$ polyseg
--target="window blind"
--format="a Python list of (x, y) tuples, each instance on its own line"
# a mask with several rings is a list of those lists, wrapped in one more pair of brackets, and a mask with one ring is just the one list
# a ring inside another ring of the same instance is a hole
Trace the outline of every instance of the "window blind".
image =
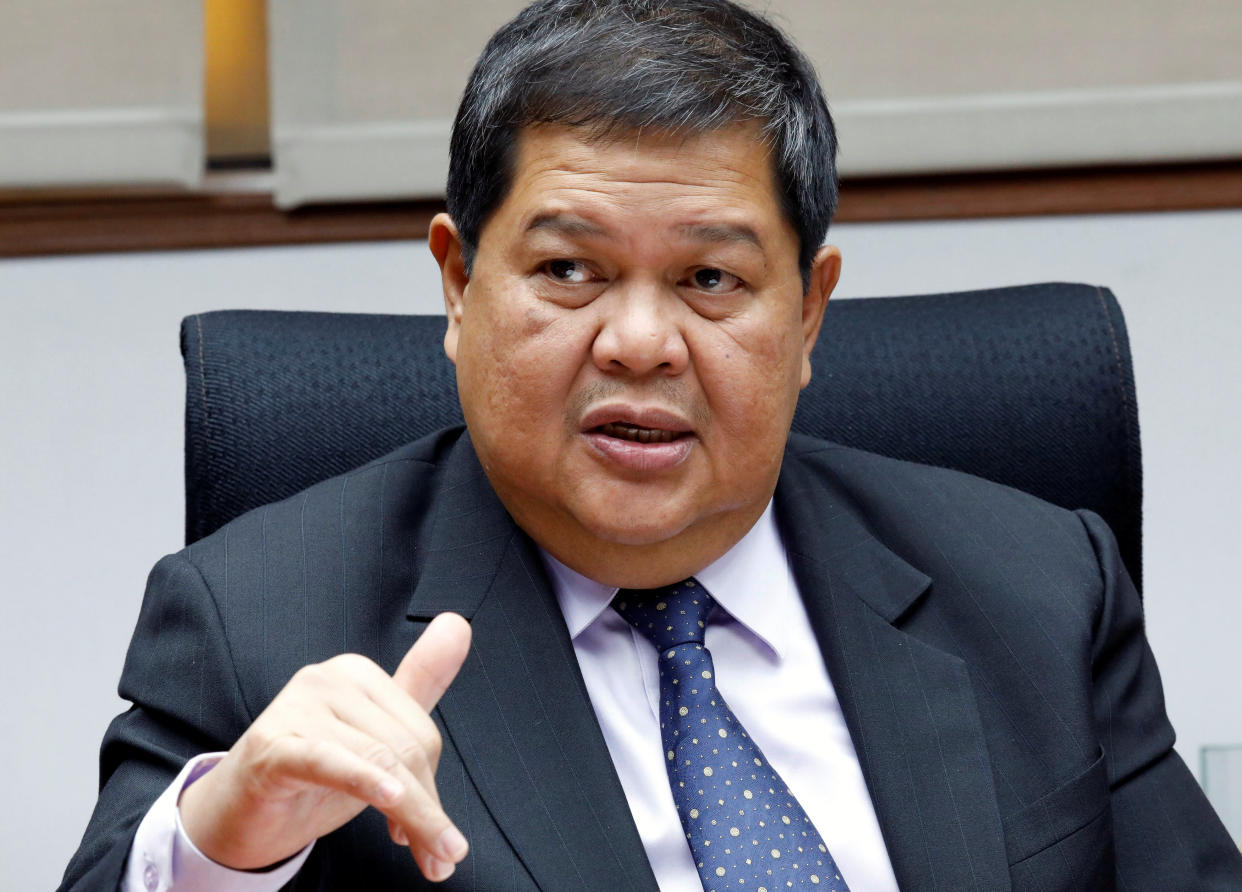
[(202, 11), (199, 4), (180, 0), (4, 0), (0, 5), (0, 187), (31, 187), (158, 184), (197, 185), (203, 171), (203, 88)]
[[(841, 135), (841, 170), (847, 176), (1242, 158), (1242, 5), (1233, 0), (1058, 0), (1003, 4), (988, 0), (946, 0), (933, 4), (894, 0), (849, 3), (818, 0), (774, 0), (751, 3), (775, 19), (812, 58), (824, 82)], [(276, 197), (282, 207), (332, 200), (442, 196), (451, 119), (469, 71), (489, 35), (524, 5), (523, 0), (447, 3), (442, 0), (269, 0)]]

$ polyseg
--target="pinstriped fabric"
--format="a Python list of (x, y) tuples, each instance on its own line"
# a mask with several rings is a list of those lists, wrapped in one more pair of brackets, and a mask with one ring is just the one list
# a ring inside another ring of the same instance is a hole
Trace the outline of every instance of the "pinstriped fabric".
[(464, 669), (439, 704), (449, 736), (462, 744), (466, 768), (525, 868), (543, 888), (594, 888), (606, 875), (608, 888), (655, 889), (653, 881), (601, 734), (592, 713), (563, 620), (532, 543), (516, 531), (471, 452), (465, 461), (453, 462), (438, 481), (445, 500), (437, 504), (423, 550), (424, 561), (409, 606), (409, 616), (421, 622), (446, 609), (470, 618), (475, 642)]
[[(149, 767), (166, 762), (165, 771), (173, 772), (180, 761), (168, 755), (226, 748), (299, 665), (332, 657), (346, 645), (370, 655), (390, 672), (413, 641), (418, 628), (405, 617), (413, 583), (422, 564), (417, 533), (427, 516), (427, 494), (409, 490), (410, 483), (428, 473), (426, 463), (397, 455), (371, 469), (361, 469), (346, 480), (334, 480), (250, 514), (181, 555), (167, 559), (153, 577), (148, 614), (140, 625), (127, 674), (148, 679), (140, 688), (125, 686), (130, 695), (155, 713), (174, 718), (189, 708), (188, 718), (161, 730), (137, 712), (124, 721), (155, 736), (164, 758), (142, 760)], [(366, 865), (367, 888), (427, 889), (408, 854), (389, 843), (382, 816), (369, 810), (342, 829), (321, 840), (291, 889), (355, 889), (361, 863)], [(476, 888), (533, 892), (537, 887), (481, 799), (458, 753), (450, 744), (441, 760), (439, 790), (449, 814), (469, 816), (473, 847), (469, 869), (463, 868), (448, 889)], [(192, 670), (202, 696), (197, 699), (180, 685), (185, 668)], [(110, 824), (125, 808), (107, 799), (98, 817)], [(186, 740), (178, 735), (192, 727), (204, 730)]]
[[(901, 886), (908, 887), (1081, 889), (1186, 887), (1229, 888), (1242, 882), (1242, 867), (1223, 848), (1191, 870), (1178, 851), (1197, 848), (1196, 832), (1216, 839), (1217, 828), (1193, 786), (1173, 779), (1190, 777), (1175, 754), (1151, 654), (1142, 638), (1140, 603), (1119, 559), (1115, 543), (1097, 517), (1073, 513), (950, 471), (905, 465), (839, 448), (794, 439), (777, 494), (778, 512), (800, 588), (827, 590), (831, 597), (807, 605), (856, 740)], [(1140, 801), (1144, 790), (1157, 790), (1186, 823), (1170, 828), (1161, 808)], [(995, 838), (1004, 839), (1003, 860), (993, 859)], [(911, 576), (911, 565), (928, 574), (921, 585)], [(894, 710), (908, 721), (893, 723)]]
[[(1100, 753), (1092, 722), (1053, 695), (1081, 672), (1081, 657), (1091, 626), (1081, 581), (1070, 584), (1062, 571), (1067, 555), (1077, 554), (1079, 561), (1094, 560), (1087, 542), (1064, 515), (1054, 524), (1043, 506), (1013, 492), (1009, 498), (980, 500), (978, 493), (960, 492), (950, 498), (944, 486), (936, 486), (932, 477), (922, 489), (893, 489), (894, 500), (912, 515), (929, 514), (960, 519), (960, 536), (969, 546), (964, 555), (1000, 546), (1009, 557), (982, 574), (976, 569), (964, 570), (963, 559), (944, 554), (931, 566), (937, 578), (953, 579), (962, 595), (935, 619), (946, 644), (956, 653), (975, 651), (1000, 670), (978, 684), (998, 713), (1009, 715), (1009, 724), (1022, 750), (1041, 761), (1050, 774), (1070, 778), (1075, 768), (1091, 763)], [(1017, 807), (1028, 805), (1041, 795), (1028, 780), (1000, 772), (1003, 781), (1014, 793)], [(1024, 531), (1038, 526), (1054, 532), (1051, 545), (1043, 556), (1024, 544)], [(1006, 623), (990, 616), (991, 604), (1000, 593), (1008, 600)], [(1050, 754), (1051, 739), (1059, 750), (1068, 738), (1077, 748), (1072, 760)], [(1010, 703), (1023, 702), (1022, 716), (1013, 716)], [(980, 530), (989, 530), (985, 547)], [(1031, 580), (1043, 583), (1032, 588)]]
[[(632, 824), (627, 813), (616, 808), (625, 797), (610, 763), (598, 758), (608, 751), (592, 715), (584, 722), (567, 722), (562, 715), (567, 703), (589, 704), (589, 698), (568, 638), (563, 637), (557, 665), (530, 663), (530, 670), (537, 674), (554, 673), (558, 667), (565, 677), (566, 689), (541, 698), (541, 705), (555, 720), (556, 732), (553, 736), (559, 747), (561, 757), (573, 776), (584, 805), (599, 831), (604, 848), (592, 857), (593, 875), (598, 875), (602, 856), (621, 867), (625, 886), (644, 889), (653, 879), (645, 857), (639, 858)], [(537, 559), (529, 548), (519, 547), (515, 550), (530, 590), (550, 591), (543, 563)], [(511, 600), (500, 602), (511, 628), (521, 628), (526, 622)], [(563, 627), (564, 618), (549, 600), (546, 604), (548, 622), (559, 632)], [(582, 733), (587, 735), (587, 741), (571, 736)], [(525, 536), (516, 540), (526, 544)], [(569, 668), (564, 664), (573, 659)]]
[[(1062, 511), (982, 481), (794, 437), (786, 457), (774, 505), (787, 552), (858, 754), (901, 888), (1004, 890), (1242, 888), (1240, 856), (1174, 751), (1139, 606), (1110, 535), (1095, 516)], [(115, 888), (134, 823), (192, 753), (227, 748), (271, 697), (271, 688), (299, 666), (356, 645), (391, 671), (432, 613), (451, 608), (472, 619), (476, 643), (464, 669), (434, 717), (444, 733), (439, 786), (449, 815), (470, 823), (474, 848), (468, 868), (439, 888), (560, 892), (590, 888), (655, 891), (654, 881), (577, 673), (571, 645), (533, 546), (510, 523), (459, 431), (409, 446), (381, 462), (245, 517), (155, 566), (122, 678), (121, 693), (137, 705), (110, 726), (101, 759), (104, 790), (65, 889)], [(294, 889), (353, 889), (362, 875), (373, 889), (431, 889), (390, 846), (381, 817), (370, 811), (318, 844)]]
[(300, 558), (298, 567), (303, 608), (303, 628), (304, 634), (302, 656), (303, 665), (311, 663), (310, 608), (310, 591), (307, 570), (306, 511), (308, 495), (304, 493), (299, 501), (298, 514), (298, 554)]
[[(64, 888), (91, 889), (116, 888), (136, 821), (174, 776), (190, 754), (217, 748), (213, 744), (250, 721), (236, 678), (227, 671), (229, 655), (218, 609), (206, 593), (205, 574), (183, 554), (165, 557), (152, 570), (119, 688), (120, 695), (141, 705), (118, 716), (108, 728), (100, 758), (102, 792), (81, 847), (66, 870)], [(168, 716), (177, 722), (174, 728), (167, 727)], [(201, 699), (193, 703), (188, 698), (196, 693)]]
[(544, 888), (655, 888), (600, 732), (592, 716), (561, 614), (544, 580), (542, 565), (522, 536), (496, 542), (475, 512), (465, 512), (472, 525), (465, 544), (493, 549), (492, 566), (500, 554), (497, 574), (479, 583), (488, 593), (473, 611), (465, 611), (477, 592), (459, 589), (457, 605), (445, 605), (436, 586), (438, 560), (458, 554), (461, 547), (433, 551), (412, 603), (422, 605), (427, 593), (448, 609), (457, 608), (471, 617), (477, 643), (462, 674), (440, 703), (450, 735), (470, 742), (464, 756), (475, 780), (527, 868)]

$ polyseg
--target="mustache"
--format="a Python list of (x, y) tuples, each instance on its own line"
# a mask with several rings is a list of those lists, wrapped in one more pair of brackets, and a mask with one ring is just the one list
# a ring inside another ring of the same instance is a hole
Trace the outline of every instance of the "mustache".
[(681, 415), (688, 420), (695, 431), (702, 431), (709, 425), (710, 414), (701, 397), (687, 393), (684, 386), (671, 380), (661, 378), (638, 384), (612, 380), (596, 381), (584, 387), (570, 398), (566, 408), (566, 424), (573, 428), (578, 426), (579, 421), (593, 405), (615, 399), (622, 401), (638, 401), (645, 404), (656, 403)]

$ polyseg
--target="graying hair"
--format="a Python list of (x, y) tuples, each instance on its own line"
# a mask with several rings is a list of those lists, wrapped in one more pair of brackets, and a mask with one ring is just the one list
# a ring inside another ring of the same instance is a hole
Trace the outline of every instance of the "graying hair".
[(472, 73), (457, 113), (451, 141), (447, 204), (462, 239), (467, 269), (472, 265), (482, 228), (509, 190), (516, 138), (522, 127), (543, 123), (582, 127), (595, 139), (648, 128), (676, 133), (703, 133), (741, 122), (756, 121), (768, 144), (784, 212), (799, 235), (799, 268), (806, 288), (814, 255), (823, 241), (837, 202), (836, 136), (825, 98), (811, 64), (773, 24), (728, 0), (536, 0), (490, 39)]

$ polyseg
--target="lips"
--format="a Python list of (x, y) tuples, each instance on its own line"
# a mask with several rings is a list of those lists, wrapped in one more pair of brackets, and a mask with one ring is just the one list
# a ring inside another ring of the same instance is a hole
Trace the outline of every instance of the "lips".
[(683, 435), (683, 432), (654, 428), (648, 428), (623, 422), (610, 422), (594, 428), (603, 435), (645, 444), (654, 443), (668, 443)]
[[(680, 413), (657, 407), (645, 407), (628, 403), (610, 402), (599, 405), (584, 414), (580, 421), (582, 431), (599, 433), (637, 442), (665, 442), (693, 432), (693, 428)], [(655, 439), (643, 440), (644, 436)]]
[(613, 404), (598, 407), (586, 414), (582, 421), (584, 439), (596, 456), (609, 466), (625, 473), (648, 473), (669, 471), (684, 462), (694, 449), (697, 439), (691, 426), (677, 414), (662, 409)]

